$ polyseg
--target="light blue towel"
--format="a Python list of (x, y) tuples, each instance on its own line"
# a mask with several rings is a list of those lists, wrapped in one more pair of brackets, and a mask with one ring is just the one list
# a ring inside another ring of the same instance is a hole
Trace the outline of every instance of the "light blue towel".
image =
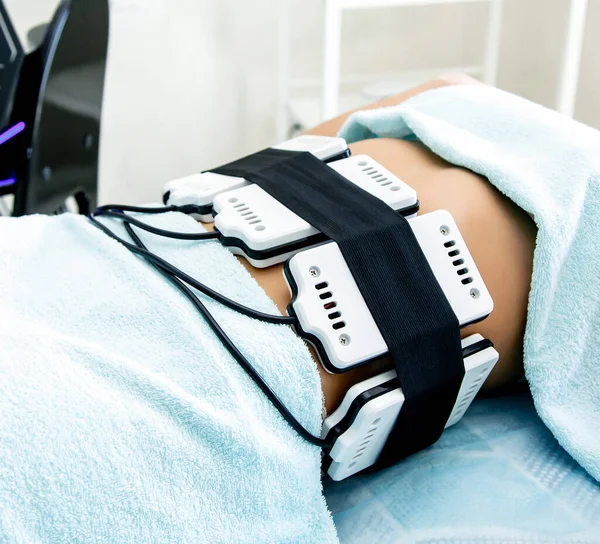
[(417, 138), (442, 158), (487, 177), (495, 186), (534, 218), (538, 232), (524, 349), (526, 376), (529, 381), (538, 413), (562, 446), (596, 479), (600, 481), (600, 133), (588, 127), (513, 95), (486, 86), (454, 86), (426, 92), (398, 106), (354, 114), (339, 134), (351, 142), (374, 137)]
[[(299, 438), (223, 348), (189, 302), (150, 267), (80, 217), (69, 215), (0, 220), (0, 542), (131, 543), (312, 543), (337, 542), (336, 532), (321, 493), (320, 451)], [(320, 434), (322, 397), (317, 369), (304, 345), (288, 327), (263, 324), (209, 302), (213, 314), (302, 423), (315, 434)], [(146, 245), (202, 281), (238, 301), (273, 314), (277, 308), (235, 259), (216, 242), (178, 242), (143, 234)], [(191, 218), (178, 214), (152, 217), (152, 222), (165, 228), (194, 231), (200, 228)]]
[(326, 494), (341, 541), (346, 544), (598, 544), (600, 540), (600, 486), (560, 446), (536, 414), (530, 395), (516, 393), (500, 397), (475, 400), (460, 423), (447, 430), (436, 444), (389, 469), (375, 474), (362, 474), (339, 483), (327, 483)]

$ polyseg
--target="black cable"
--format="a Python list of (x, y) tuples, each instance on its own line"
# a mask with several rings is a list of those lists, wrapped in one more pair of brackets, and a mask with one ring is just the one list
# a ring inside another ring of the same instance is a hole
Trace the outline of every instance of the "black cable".
[(146, 207), (117, 204), (110, 204), (101, 206), (96, 209), (96, 214), (106, 211), (126, 211), (150, 214), (159, 214), (171, 212), (180, 212), (188, 214), (193, 213), (199, 213), (199, 207), (195, 205), (189, 205), (175, 206), (175, 205), (163, 207)]
[(103, 216), (121, 219), (123, 222), (132, 224), (142, 229), (157, 235), (169, 238), (184, 240), (200, 240), (215, 239), (219, 237), (219, 233), (215, 231), (211, 232), (207, 231), (196, 233), (190, 233), (171, 231), (152, 226), (126, 214), (121, 211), (103, 210), (97, 210), (93, 216)]
[(279, 324), (292, 325), (297, 323), (297, 318), (293, 316), (285, 316), (268, 314), (245, 306), (232, 300), (195, 279), (173, 265), (152, 252), (125, 241), (96, 219), (91, 215), (87, 217), (92, 223), (106, 234), (123, 245), (132, 252), (143, 257), (166, 272), (178, 278), (213, 299), (227, 307), (249, 317), (272, 324)]
[[(231, 340), (206, 307), (182, 280), (156, 263), (151, 261), (152, 266), (185, 295), (201, 314), (215, 334), (219, 338), (231, 355), (273, 404), (280, 414), (295, 431), (304, 439), (313, 445), (325, 449), (330, 449), (333, 445), (328, 441), (313, 435), (294, 417), (275, 393)], [(127, 247), (131, 246), (137, 250), (139, 255), (144, 256), (151, 253), (133, 230), (130, 224), (126, 223), (125, 227), (128, 233), (134, 241), (135, 245), (131, 244), (120, 238), (94, 218), (90, 216), (89, 218), (95, 226), (99, 227), (104, 232)]]

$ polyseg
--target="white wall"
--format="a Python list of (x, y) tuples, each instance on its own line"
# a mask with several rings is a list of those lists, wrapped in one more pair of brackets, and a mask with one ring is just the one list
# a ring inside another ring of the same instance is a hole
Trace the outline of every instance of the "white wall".
[[(215, 165), (274, 142), (274, 108), (276, 84), (277, 0), (112, 0), (111, 40), (103, 119), (101, 174), (101, 200), (140, 202), (155, 201), (165, 180)], [(376, 73), (392, 69), (406, 70), (480, 63), (482, 58), (487, 6), (467, 4), (410, 8), (397, 8), (349, 13), (344, 20), (342, 72)], [(549, 106), (555, 104), (558, 73), (568, 0), (505, 0), (504, 24), (498, 86)], [(320, 77), (323, 0), (293, 0), (293, 76), (307, 78)], [(597, 52), (600, 48), (600, 0), (590, 0), (589, 16), (576, 118), (600, 128), (600, 69)], [(23, 12), (27, 4), (42, 7), (57, 0), (7, 0)]]
[(101, 153), (101, 200), (154, 201), (160, 196), (159, 188), (166, 180), (195, 171), (212, 163), (227, 159), (234, 149), (240, 149), (241, 138), (235, 133), (239, 123), (244, 121), (243, 104), (244, 80), (228, 45), (229, 39), (223, 31), (220, 3), (191, 0), (163, 1), (149, 1), (115, 0), (112, 16), (108, 74), (106, 82)]
[(600, 0), (591, 0), (588, 15), (586, 27), (586, 38), (584, 43), (583, 64), (583, 69), (580, 82), (578, 102), (575, 117), (580, 120), (597, 128), (600, 128), (600, 57), (598, 53), (600, 46)]
[(13, 25), (23, 47), (27, 52), (31, 50), (28, 39), (28, 32), (32, 28), (50, 21), (58, 5), (60, 0), (3, 0), (10, 17)]

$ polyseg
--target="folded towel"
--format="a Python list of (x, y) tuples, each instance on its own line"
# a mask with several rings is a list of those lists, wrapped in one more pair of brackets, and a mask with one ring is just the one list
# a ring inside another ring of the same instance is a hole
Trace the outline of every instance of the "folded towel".
[[(322, 496), (319, 449), (300, 439), (223, 347), (187, 299), (152, 268), (77, 215), (0, 220), (0, 542), (139, 543), (181, 542), (242, 543), (337, 542), (335, 529)], [(305, 346), (288, 327), (264, 324), (240, 315), (213, 302), (207, 303), (216, 318), (291, 410), (312, 433), (320, 434), (322, 397), (317, 369)], [(237, 301), (274, 314), (277, 308), (231, 254), (214, 241), (182, 242), (140, 234), (149, 247), (195, 277)], [(174, 213), (143, 219), (166, 229), (196, 231), (201, 228), (189, 217)]]
[(538, 229), (524, 348), (525, 370), (539, 415), (563, 447), (596, 479), (600, 480), (600, 136), (597, 131), (519, 97), (486, 86), (454, 86), (428, 91), (398, 106), (356, 113), (342, 129), (340, 135), (350, 141), (377, 137), (416, 138), (445, 160), (483, 175), (502, 192), (533, 217)]

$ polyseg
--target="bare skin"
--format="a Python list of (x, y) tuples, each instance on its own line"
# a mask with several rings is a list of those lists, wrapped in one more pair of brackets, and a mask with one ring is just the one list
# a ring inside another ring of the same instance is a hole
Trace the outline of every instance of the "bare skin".
[[(536, 232), (533, 223), (524, 212), (503, 196), (484, 178), (466, 170), (447, 163), (418, 143), (383, 139), (358, 142), (350, 146), (353, 154), (367, 154), (415, 189), (421, 203), (421, 214), (440, 209), (446, 209), (453, 215), (495, 302), (494, 312), (484, 321), (462, 330), (462, 337), (478, 332), (493, 342), (500, 355), (500, 360), (484, 386), (489, 389), (504, 385), (522, 376), (522, 349)], [(331, 413), (338, 406), (349, 387), (389, 366), (389, 361), (383, 361), (339, 375), (330, 375), (319, 366), (327, 412)], [(264, 269), (255, 269), (240, 257), (241, 261), (283, 313), (291, 298), (280, 265)], [(435, 81), (377, 104), (372, 107), (397, 104), (415, 94), (433, 88), (456, 83), (475, 84), (473, 80), (459, 75)], [(335, 135), (346, 118), (347, 114), (311, 130), (312, 134)]]

